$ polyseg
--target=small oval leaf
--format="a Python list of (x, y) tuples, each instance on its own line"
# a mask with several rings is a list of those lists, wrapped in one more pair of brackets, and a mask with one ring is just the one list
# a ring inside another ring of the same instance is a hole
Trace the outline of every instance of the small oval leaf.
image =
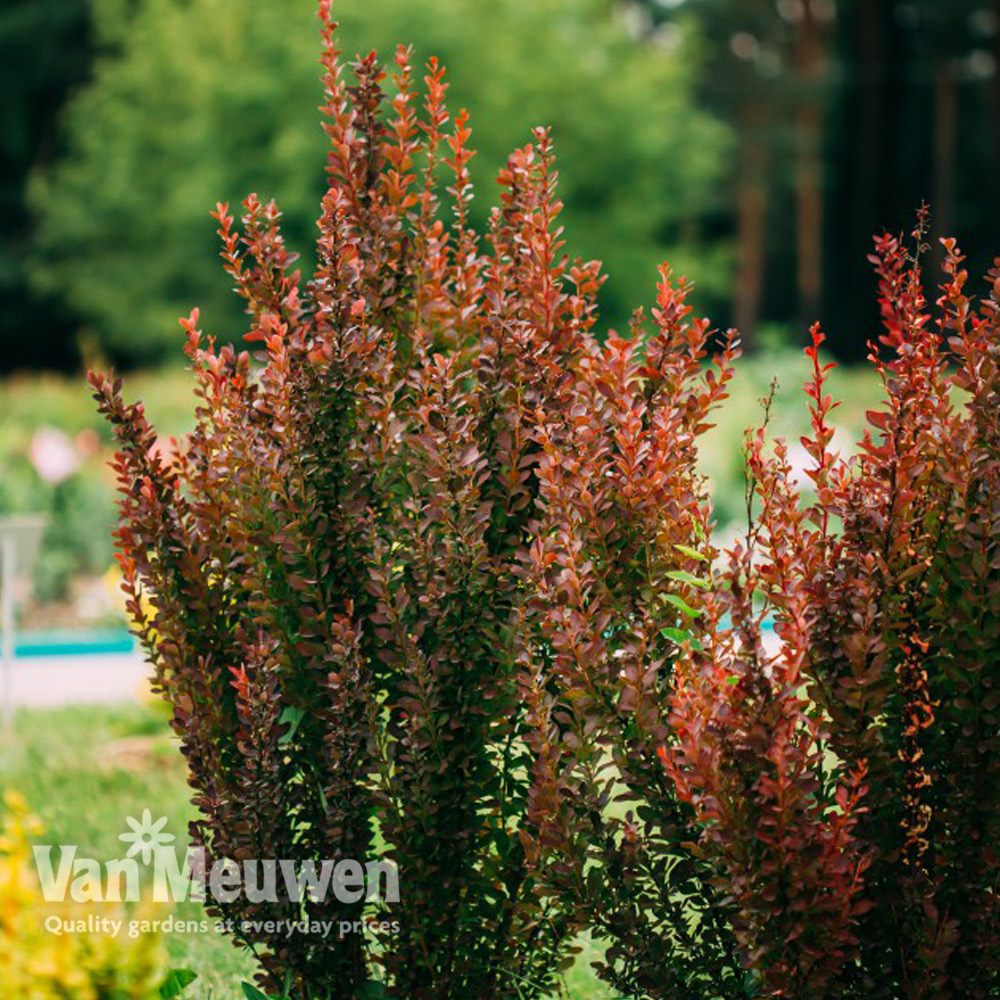
[(243, 981), (242, 987), (245, 997), (249, 1000), (273, 1000), (268, 995), (264, 993), (256, 987), (249, 983)]
[(197, 980), (197, 974), (188, 969), (174, 969), (169, 972), (158, 990), (161, 1000), (172, 1000), (182, 994), (187, 987)]

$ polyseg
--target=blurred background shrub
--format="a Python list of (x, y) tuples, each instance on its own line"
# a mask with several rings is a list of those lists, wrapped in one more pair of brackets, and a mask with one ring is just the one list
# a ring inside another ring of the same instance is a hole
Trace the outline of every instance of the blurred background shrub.
[[(0, 516), (27, 512), (45, 515), (47, 523), (35, 569), (31, 599), (23, 604), (23, 624), (29, 627), (58, 627), (82, 624), (103, 626), (123, 621), (112, 563), (111, 529), (114, 519), (113, 478), (107, 467), (109, 436), (93, 409), (80, 378), (53, 373), (35, 374), (22, 373), (0, 380)], [(189, 380), (182, 368), (135, 373), (150, 411), (161, 416), (165, 432), (173, 436), (186, 430), (192, 403)]]
[[(9, 791), (4, 795), (4, 815), (0, 827), (0, 980), (6, 1000), (150, 1000), (160, 997), (159, 986), (166, 977), (165, 953), (157, 934), (139, 934), (132, 938), (126, 928), (117, 935), (102, 931), (55, 934), (45, 927), (48, 918), (100, 926), (99, 921), (129, 919), (123, 906), (111, 904), (45, 903), (32, 859), (32, 841), (44, 833), (44, 827), (29, 814), (27, 803), (20, 794)], [(140, 919), (155, 920), (148, 914)]]

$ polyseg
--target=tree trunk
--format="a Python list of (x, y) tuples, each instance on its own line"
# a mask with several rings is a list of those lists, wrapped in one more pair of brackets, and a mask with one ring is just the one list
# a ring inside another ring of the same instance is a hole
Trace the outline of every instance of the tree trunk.
[(870, 272), (863, 264), (871, 248), (873, 234), (892, 224), (893, 203), (879, 197), (887, 188), (886, 177), (892, 173), (893, 164), (886, 151), (893, 146), (885, 133), (893, 117), (886, 113), (889, 96), (886, 85), (892, 78), (891, 51), (887, 43), (887, 14), (885, 0), (872, 0), (858, 5), (854, 37), (857, 54), (856, 92), (849, 105), (848, 141), (843, 143), (842, 162), (851, 164), (842, 220), (832, 219), (831, 224), (841, 227), (842, 239), (837, 241), (836, 273), (833, 277), (838, 291), (833, 307), (837, 328), (831, 331), (831, 345), (843, 359), (857, 361), (865, 358), (870, 319), (873, 314)]
[(935, 231), (942, 235), (952, 234), (955, 222), (955, 186), (958, 104), (958, 88), (955, 70), (951, 59), (945, 57), (938, 60), (934, 73), (934, 171), (933, 188)]
[[(994, 32), (993, 39), (994, 72), (992, 77), (990, 134), (992, 139), (992, 147), (993, 177), (1000, 177), (1000, 0), (994, 0), (993, 7), (994, 16), (997, 27)], [(993, 197), (991, 224), (994, 228), (1000, 225), (1000, 185), (990, 184)]]
[(811, 0), (803, 0), (802, 13), (796, 36), (796, 61), (801, 91), (796, 114), (796, 158), (795, 171), (797, 243), (797, 269), (798, 307), (800, 319), (806, 326), (818, 317), (821, 308), (823, 269), (823, 172), (822, 149), (823, 109), (820, 90), (824, 69), (823, 37)]
[(768, 205), (768, 171), (771, 157), (766, 134), (767, 112), (763, 101), (756, 98), (746, 101), (741, 112), (739, 172), (737, 192), (737, 270), (733, 322), (740, 331), (745, 349), (752, 346), (755, 329), (760, 319), (764, 285), (766, 220)]

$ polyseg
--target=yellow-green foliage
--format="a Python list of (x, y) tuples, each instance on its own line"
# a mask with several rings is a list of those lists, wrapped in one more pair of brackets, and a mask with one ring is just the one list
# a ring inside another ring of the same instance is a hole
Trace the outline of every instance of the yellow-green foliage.
[(6, 816), (0, 831), (0, 979), (3, 1000), (154, 1000), (165, 972), (161, 940), (149, 934), (132, 939), (123, 931), (118, 937), (97, 933), (51, 934), (45, 927), (46, 918), (54, 915), (64, 920), (86, 920), (89, 915), (119, 919), (125, 916), (121, 908), (105, 904), (47, 903), (43, 900), (32, 857), (31, 839), (43, 833), (41, 824), (30, 816), (25, 800), (17, 793), (5, 794)]

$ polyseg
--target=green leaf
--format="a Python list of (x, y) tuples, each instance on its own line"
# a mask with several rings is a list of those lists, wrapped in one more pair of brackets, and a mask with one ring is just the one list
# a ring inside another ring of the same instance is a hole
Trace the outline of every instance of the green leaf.
[(243, 982), (242, 987), (245, 997), (249, 1000), (281, 1000), (281, 998), (273, 998), (264, 993), (250, 983)]
[(361, 985), (356, 996), (356, 1000), (388, 1000), (390, 995), (386, 987), (383, 983), (369, 980)]
[(689, 641), (691, 637), (689, 633), (682, 629), (671, 627), (665, 627), (660, 631), (663, 636), (670, 639), (678, 644), (682, 644)]
[(686, 642), (690, 644), (691, 648), (696, 651), (702, 651), (703, 647), (700, 641), (685, 630), (671, 627), (666, 627), (661, 630), (661, 634), (665, 637), (670, 639), (679, 645), (681, 645)]
[(709, 581), (695, 576), (687, 571), (672, 571), (665, 574), (669, 579), (707, 589), (710, 585)]
[(159, 997), (163, 1000), (171, 1000), (181, 995), (187, 987), (197, 980), (197, 974), (188, 969), (175, 969), (170, 971), (158, 989)]
[(688, 546), (680, 544), (676, 544), (675, 547), (678, 551), (687, 556), (696, 560), (704, 562), (708, 562), (708, 556), (705, 554)]
[(279, 740), (279, 745), (283, 747), (289, 743), (296, 733), (298, 728), (306, 714), (305, 710), (299, 707), (291, 706), (287, 706), (283, 711), (279, 719), (279, 723), (291, 726), (288, 730)]
[(664, 599), (683, 613), (693, 618), (699, 617), (702, 612), (693, 608), (677, 595), (671, 594), (665, 594)]

